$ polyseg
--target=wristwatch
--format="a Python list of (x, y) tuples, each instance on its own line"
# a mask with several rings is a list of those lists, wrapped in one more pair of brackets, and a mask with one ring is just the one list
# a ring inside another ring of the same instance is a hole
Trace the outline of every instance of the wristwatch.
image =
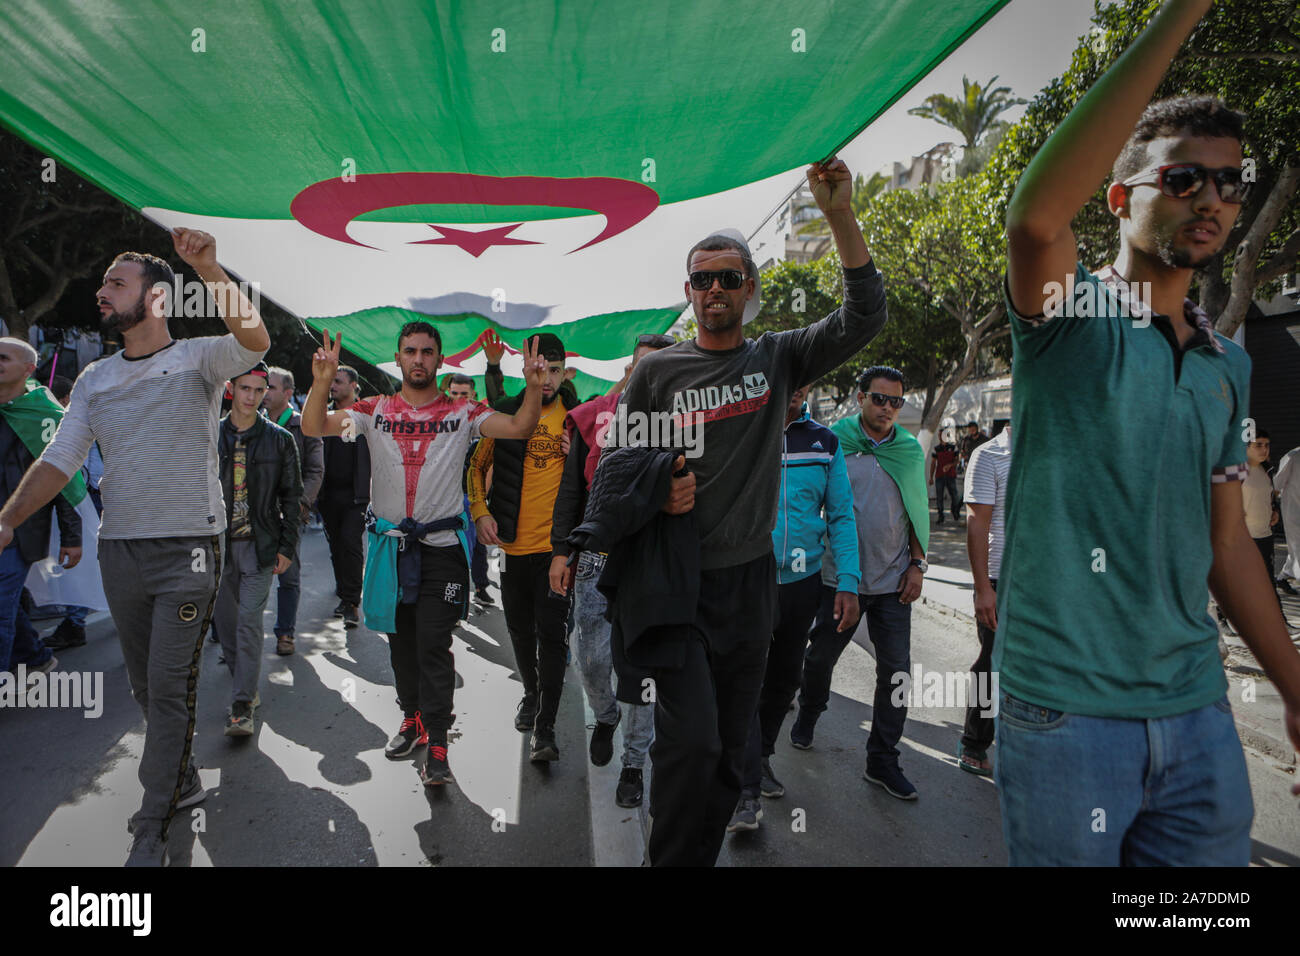
[(929, 564), (923, 559), (912, 559), (909, 565), (919, 568), (923, 575), (928, 571)]

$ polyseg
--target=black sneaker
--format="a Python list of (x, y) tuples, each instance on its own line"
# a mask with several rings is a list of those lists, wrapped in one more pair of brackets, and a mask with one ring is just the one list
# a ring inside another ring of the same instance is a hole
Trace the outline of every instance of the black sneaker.
[(537, 702), (535, 698), (525, 694), (517, 707), (517, 713), (515, 721), (515, 729), (526, 734), (533, 731), (537, 713)]
[(884, 789), (891, 795), (901, 800), (916, 800), (918, 796), (916, 788), (912, 785), (902, 773), (900, 768), (895, 766), (873, 770), (869, 768), (864, 771), (864, 779)]
[(389, 743), (384, 755), (390, 759), (399, 759), (408, 755), (418, 747), (427, 744), (428, 736), (422, 722), (420, 712), (416, 711), (413, 715), (405, 716), (397, 734)]
[(761, 772), (760, 793), (763, 798), (778, 798), (783, 796), (785, 792), (784, 786), (773, 774), (770, 764), (770, 758), (764, 757), (761, 762)]
[(357, 605), (351, 603), (343, 605), (342, 619), (343, 618), (345, 629), (353, 629), (359, 626), (360, 621)]
[(559, 751), (556, 742), (553, 728), (539, 726), (533, 732), (530, 749), (530, 762), (552, 762), (559, 760)]
[(616, 805), (623, 808), (634, 808), (641, 805), (643, 798), (643, 776), (641, 768), (625, 767), (621, 772), (616, 791)]
[(790, 732), (790, 744), (797, 749), (804, 750), (811, 750), (817, 717), (801, 709), (798, 714)]
[(447, 747), (441, 743), (430, 746), (425, 765), (420, 769), (420, 778), (424, 785), (430, 787), (443, 785), (453, 780), (447, 759)]
[(52, 650), (59, 651), (74, 647), (86, 645), (86, 633), (83, 626), (73, 624), (65, 619), (58, 626), (49, 636), (43, 639), (43, 643)]
[(757, 798), (750, 798), (742, 797), (727, 827), (727, 832), (732, 833), (744, 831), (754, 831), (759, 829), (759, 825), (763, 815), (760, 802)]
[(481, 589), (475, 592), (475, 600), (480, 604), (486, 607), (489, 606), (495, 606), (495, 603), (486, 589)]
[(597, 722), (592, 734), (589, 751), (592, 764), (599, 767), (607, 765), (613, 757), (613, 738), (614, 732), (621, 720), (621, 711), (613, 724)]
[(332, 612), (333, 617), (340, 618), (344, 617), (344, 613), (349, 603), (341, 600)]

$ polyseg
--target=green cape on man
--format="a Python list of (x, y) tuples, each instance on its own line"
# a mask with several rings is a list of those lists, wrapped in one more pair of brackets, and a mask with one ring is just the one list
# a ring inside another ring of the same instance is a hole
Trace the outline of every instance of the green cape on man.
[(882, 468), (898, 487), (909, 519), (923, 551), (928, 551), (928, 540), (930, 528), (929, 499), (925, 474), (925, 457), (919, 442), (912, 434), (900, 425), (894, 425), (895, 432), (893, 440), (879, 446), (873, 445), (860, 426), (860, 414), (855, 413), (834, 424), (831, 429), (839, 439), (845, 457), (855, 453), (870, 454), (877, 458)]
[[(39, 458), (52, 439), (65, 410), (49, 390), (30, 379), (26, 383), (27, 391), (10, 402), (0, 404), (0, 414), (35, 458)], [(83, 475), (79, 470), (62, 490), (63, 497), (75, 508), (85, 497), (87, 492)]]

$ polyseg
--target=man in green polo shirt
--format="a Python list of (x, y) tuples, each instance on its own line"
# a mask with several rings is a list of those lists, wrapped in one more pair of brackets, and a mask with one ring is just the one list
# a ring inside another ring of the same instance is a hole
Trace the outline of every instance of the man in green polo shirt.
[[(1005, 551), (998, 590), (998, 635), (993, 667), (1001, 675), (997, 773), (1009, 859), (1013, 865), (1246, 865), (1254, 806), (1208, 605), (1207, 584), (1282, 694), (1290, 736), (1300, 747), (1300, 656), (1290, 644), (1261, 560), (1241, 516), (1250, 364), (1244, 351), (1214, 331), (1209, 317), (1186, 297), (1196, 269), (1209, 265), (1225, 242), (1248, 186), (1242, 180), (1242, 117), (1210, 97), (1186, 97), (1147, 105), (1178, 47), (1212, 3), (1208, 0), (1166, 3), (1134, 43), (1076, 106), (1026, 169), (1008, 208), (1008, 299), (1013, 318), (1015, 451), (1008, 481)], [(1079, 263), (1070, 221), (1110, 172), (1107, 201), (1119, 224), (1120, 252), (1114, 263), (1094, 274)]]

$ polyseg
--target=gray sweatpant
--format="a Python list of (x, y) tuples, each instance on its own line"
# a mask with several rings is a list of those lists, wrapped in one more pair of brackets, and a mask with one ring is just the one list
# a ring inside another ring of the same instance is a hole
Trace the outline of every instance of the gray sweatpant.
[(231, 671), (233, 683), (232, 701), (252, 702), (257, 691), (264, 641), (263, 617), (273, 578), (273, 565), (259, 569), (254, 541), (250, 538), (229, 541), (229, 552), (217, 597), (214, 624), (227, 666)]
[(219, 536), (119, 540), (99, 538), (98, 553), (105, 594), (123, 652), (132, 693), (145, 715), (147, 732), (138, 776), (145, 792), (140, 809), (131, 820), (137, 833), (145, 827), (160, 827), (164, 836), (180, 794), (191, 784), (195, 772), (191, 757), (201, 650), (211, 616), (221, 569), (221, 544)]

